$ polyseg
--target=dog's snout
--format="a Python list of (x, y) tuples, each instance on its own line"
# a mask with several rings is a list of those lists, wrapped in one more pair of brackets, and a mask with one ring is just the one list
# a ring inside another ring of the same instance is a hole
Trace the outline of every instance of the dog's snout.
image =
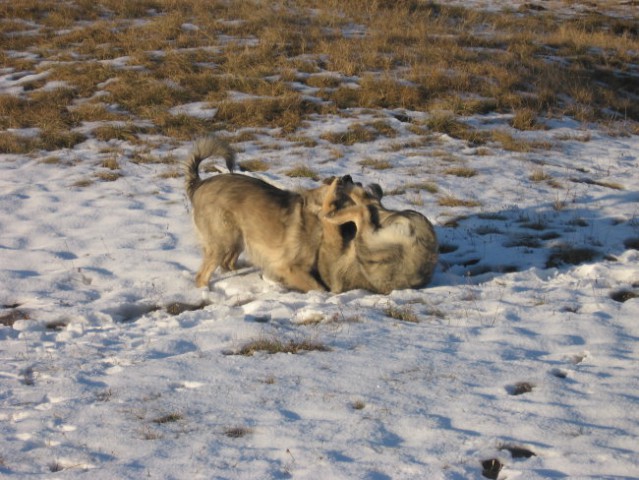
[(340, 183), (343, 184), (352, 184), (353, 182), (352, 177), (349, 175), (345, 175), (340, 178)]

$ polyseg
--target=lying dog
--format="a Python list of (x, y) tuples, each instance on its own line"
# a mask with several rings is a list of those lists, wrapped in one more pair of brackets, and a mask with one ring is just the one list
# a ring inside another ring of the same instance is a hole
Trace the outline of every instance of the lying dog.
[[(421, 214), (411, 210), (395, 211), (386, 209), (381, 205), (382, 188), (374, 184), (368, 191), (358, 184), (344, 182), (346, 178), (334, 179), (325, 194), (321, 212), (323, 234), (318, 257), (318, 270), (321, 277), (334, 293), (360, 288), (379, 293), (388, 293), (396, 289), (423, 287), (430, 281), (438, 256), (438, 244), (432, 224)], [(341, 197), (345, 192), (353, 205), (345, 206)], [(347, 226), (354, 224), (354, 231)]]
[[(235, 155), (230, 145), (215, 137), (208, 137), (197, 141), (185, 166), (186, 191), (193, 207), (193, 217), (203, 249), (203, 262), (196, 276), (196, 286), (201, 287), (207, 286), (214, 271), (219, 267), (226, 271), (233, 270), (240, 254), (246, 249), (250, 262), (261, 269), (266, 276), (280, 282), (289, 288), (305, 292), (311, 290), (326, 290), (316, 273), (317, 258), (322, 236), (322, 225), (319, 216), (325, 194), (330, 187), (326, 185), (299, 193), (279, 189), (261, 180), (248, 176), (234, 173), (222, 174), (203, 180), (199, 177), (199, 164), (211, 155), (222, 155), (230, 172), (235, 168)], [(336, 189), (332, 194), (333, 201), (339, 203), (340, 194)]]

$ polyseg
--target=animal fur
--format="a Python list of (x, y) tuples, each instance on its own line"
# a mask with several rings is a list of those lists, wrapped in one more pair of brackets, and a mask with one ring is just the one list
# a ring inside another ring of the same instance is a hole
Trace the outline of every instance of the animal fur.
[[(325, 195), (321, 214), (323, 229), (323, 235), (318, 258), (318, 268), (320, 275), (331, 291), (336, 293), (359, 288), (378, 293), (389, 293), (394, 289), (417, 288), (426, 285), (430, 280), (438, 259), (438, 244), (432, 224), (421, 214), (412, 210), (395, 211), (384, 208), (381, 203), (382, 192), (380, 187), (376, 186), (368, 191), (357, 184), (341, 185), (336, 178)], [(335, 202), (345, 190), (353, 205), (337, 208)], [(345, 227), (352, 222), (356, 230), (345, 235)]]
[(322, 236), (322, 226), (319, 215), (327, 185), (298, 193), (280, 189), (261, 180), (249, 176), (233, 173), (221, 174), (202, 180), (199, 175), (199, 164), (211, 155), (220, 155), (225, 158), (229, 171), (233, 171), (235, 164), (235, 154), (229, 145), (218, 138), (212, 136), (198, 141), (185, 165), (186, 191), (193, 207), (193, 218), (203, 249), (203, 262), (196, 276), (196, 286), (201, 287), (207, 286), (214, 271), (219, 267), (225, 271), (234, 269), (239, 256), (245, 249), (251, 263), (263, 270), (266, 276), (282, 283), (289, 288), (305, 292), (311, 290), (326, 290), (316, 273), (317, 257)]

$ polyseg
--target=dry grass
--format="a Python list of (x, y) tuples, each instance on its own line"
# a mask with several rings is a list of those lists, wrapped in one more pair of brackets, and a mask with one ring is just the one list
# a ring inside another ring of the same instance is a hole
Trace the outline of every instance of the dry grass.
[(254, 160), (245, 160), (240, 162), (239, 165), (241, 171), (256, 172), (260, 172), (269, 170), (270, 166), (267, 162), (263, 160), (256, 159)]
[(224, 124), (227, 129), (251, 127), (275, 127), (287, 132), (293, 132), (300, 126), (305, 115), (319, 112), (316, 105), (303, 99), (299, 94), (291, 93), (279, 97), (271, 98), (260, 97), (253, 99), (237, 101), (233, 100), (224, 100), (217, 105), (218, 109), (216, 119)]
[(368, 158), (358, 162), (361, 166), (369, 168), (376, 170), (384, 170), (393, 168), (393, 164), (389, 161), (384, 159), (374, 159)]
[(536, 183), (551, 180), (551, 176), (547, 174), (543, 168), (538, 168), (533, 171), (530, 176), (530, 180)]
[(85, 188), (91, 186), (94, 182), (93, 180), (89, 179), (81, 179), (72, 183), (72, 186), (78, 188)]
[(538, 112), (532, 108), (528, 108), (524, 107), (516, 110), (514, 115), (510, 123), (512, 127), (513, 127), (519, 130), (534, 130), (543, 129), (544, 127), (538, 120)]
[[(351, 109), (404, 109), (431, 113), (427, 129), (479, 146), (491, 140), (515, 152), (549, 147), (519, 140), (501, 132), (485, 135), (461, 120), (460, 116), (495, 112), (512, 114), (511, 126), (520, 131), (544, 128), (543, 118), (568, 115), (580, 121), (606, 123), (617, 120), (631, 123), (630, 131), (639, 131), (639, 104), (633, 100), (639, 93), (635, 73), (639, 47), (638, 14), (628, 6), (627, 17), (609, 16), (605, 10), (562, 19), (549, 10), (541, 14), (523, 14), (513, 11), (485, 12), (433, 2), (315, 2), (296, 0), (282, 9), (278, 2), (235, 2), (232, 9), (220, 1), (186, 0), (182, 2), (105, 0), (98, 3), (79, 0), (65, 2), (22, 0), (0, 5), (3, 65), (17, 72), (43, 73), (22, 83), (19, 95), (0, 95), (0, 128), (40, 128), (40, 136), (25, 143), (5, 133), (0, 138), (0, 152), (13, 153), (71, 148), (83, 139), (72, 130), (86, 121), (121, 121), (126, 128), (101, 127), (92, 134), (100, 140), (135, 141), (141, 132), (132, 126), (142, 119), (152, 122), (157, 133), (182, 141), (217, 129), (276, 128), (287, 134), (299, 130), (310, 116), (327, 113), (350, 114)], [(329, 142), (346, 145), (397, 135), (393, 124), (381, 121), (325, 136)], [(166, 113), (173, 106), (202, 100), (219, 110), (213, 122)], [(294, 89), (293, 81), (314, 88), (313, 100)], [(49, 61), (8, 55), (6, 51), (30, 51)], [(128, 57), (126, 66), (108, 61)], [(199, 29), (183, 29), (184, 23), (194, 23)], [(55, 80), (57, 88), (46, 86)]]
[(424, 191), (433, 194), (437, 193), (439, 190), (436, 184), (429, 182), (412, 182), (406, 184), (399, 192), (403, 193), (410, 190), (419, 192)]
[(7, 154), (25, 154), (37, 149), (38, 141), (35, 139), (24, 137), (12, 133), (2, 132), (0, 135), (0, 153)]
[(335, 144), (340, 144), (349, 146), (358, 143), (364, 143), (373, 141), (379, 137), (379, 132), (374, 129), (358, 123), (350, 126), (346, 131), (340, 132), (322, 134), (320, 137), (321, 138)]
[(184, 419), (184, 415), (180, 413), (176, 412), (172, 412), (158, 417), (153, 419), (152, 422), (156, 424), (163, 424), (172, 423), (180, 421)]
[(471, 145), (475, 146), (485, 144), (487, 135), (485, 133), (478, 131), (455, 118), (455, 114), (436, 112), (427, 122), (427, 127), (431, 130), (458, 139), (467, 141)]
[(120, 167), (116, 156), (112, 156), (102, 161), (101, 166), (110, 170), (118, 170)]
[(388, 317), (406, 322), (413, 323), (418, 323), (419, 319), (413, 308), (409, 305), (402, 306), (388, 305), (384, 310), (384, 314)]
[(502, 129), (492, 130), (491, 136), (493, 141), (497, 142), (505, 150), (513, 152), (528, 153), (537, 150), (548, 150), (554, 147), (552, 143), (544, 141), (535, 141), (517, 137)]
[(95, 138), (102, 141), (117, 140), (134, 142), (137, 138), (137, 134), (145, 131), (146, 130), (129, 123), (125, 124), (118, 123), (114, 124), (105, 124), (98, 127), (92, 131)]
[(305, 351), (319, 351), (323, 352), (330, 351), (329, 347), (321, 343), (307, 339), (283, 341), (275, 338), (260, 338), (249, 342), (242, 346), (235, 354), (246, 356), (251, 356), (257, 352), (264, 352), (270, 354), (282, 353), (295, 354)]
[(472, 208), (481, 206), (480, 202), (473, 200), (465, 199), (461, 199), (451, 195), (447, 195), (439, 198), (438, 201), (438, 205), (446, 207), (467, 207)]
[(181, 170), (176, 169), (172, 169), (166, 171), (159, 174), (158, 173), (158, 178), (169, 179), (182, 179), (183, 177), (183, 171)]
[(123, 176), (122, 173), (113, 171), (105, 171), (101, 172), (96, 172), (95, 177), (101, 181), (106, 182), (112, 182), (117, 180)]
[(315, 181), (319, 180), (319, 176), (317, 172), (311, 168), (305, 165), (298, 165), (284, 172), (284, 174), (290, 177), (297, 178), (309, 178), (315, 180)]
[(474, 169), (469, 167), (465, 167), (452, 167), (445, 170), (444, 173), (448, 175), (452, 175), (458, 177), (469, 178), (473, 177), (477, 175), (477, 171)]

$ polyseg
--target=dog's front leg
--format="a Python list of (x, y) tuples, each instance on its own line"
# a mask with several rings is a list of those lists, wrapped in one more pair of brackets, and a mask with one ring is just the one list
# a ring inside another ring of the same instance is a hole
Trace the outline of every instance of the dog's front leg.
[(318, 281), (309, 273), (299, 268), (291, 267), (292, 268), (287, 268), (275, 273), (277, 277), (281, 278), (281, 281), (288, 287), (297, 291), (306, 292), (314, 290), (322, 291), (326, 290), (322, 284)]
[(353, 222), (356, 226), (356, 236), (358, 236), (367, 229), (372, 226), (369, 209), (364, 205), (353, 205), (355, 206), (346, 207), (329, 214), (323, 217), (323, 222), (337, 226), (350, 222)]
[(337, 194), (337, 190), (340, 182), (340, 178), (334, 178), (328, 188), (323, 199), (321, 211), (321, 216), (323, 217), (332, 213), (336, 210)]

